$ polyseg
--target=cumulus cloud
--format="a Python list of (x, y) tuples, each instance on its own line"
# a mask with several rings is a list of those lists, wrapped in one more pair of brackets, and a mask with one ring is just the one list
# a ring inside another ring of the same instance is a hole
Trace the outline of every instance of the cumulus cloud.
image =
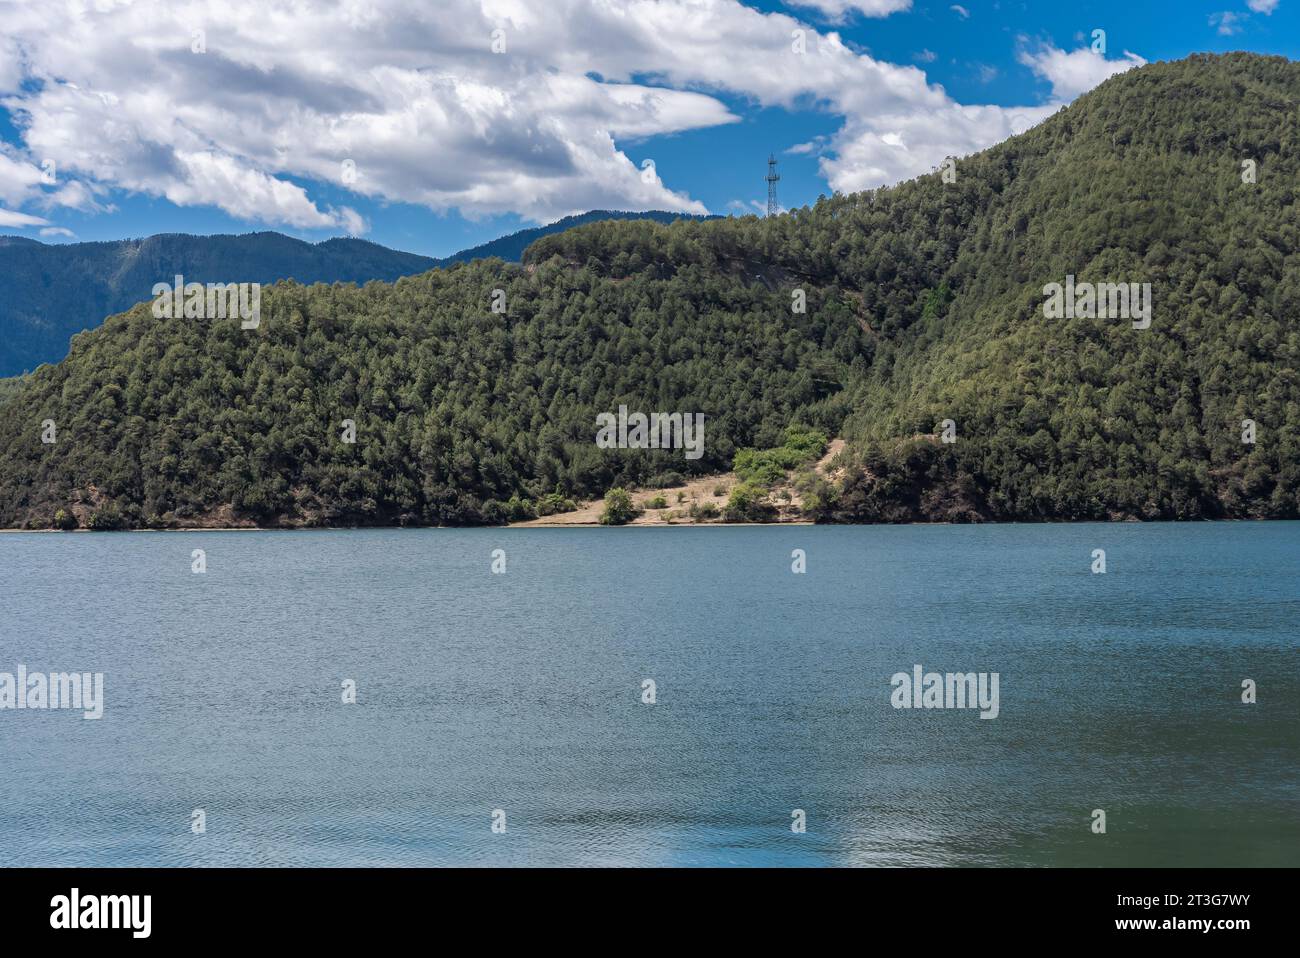
[(1046, 43), (1035, 50), (1022, 49), (1018, 55), (1019, 61), (1051, 84), (1053, 99), (1059, 102), (1069, 101), (1093, 88), (1110, 77), (1146, 63), (1146, 59), (1125, 50), (1122, 59), (1110, 60), (1090, 46), (1066, 52)]
[(38, 195), (43, 178), (43, 171), (33, 164), (20, 156), (13, 150), (0, 143), (0, 202), (17, 207), (23, 205)]
[(822, 167), (833, 187), (843, 192), (867, 189), (899, 180), (898, 171), (904, 169), (917, 173), (935, 168), (945, 157), (967, 155), (1028, 129), (1054, 112), (1054, 107), (1035, 107), (1012, 111), (992, 106), (967, 106), (951, 103), (939, 109), (936, 116), (904, 113), (852, 120), (836, 140), (836, 156), (822, 159)]
[[(982, 149), (1044, 117), (1052, 107), (964, 106), (954, 101), (919, 69), (878, 60), (782, 12), (762, 12), (734, 0), (381, 0), (309, 6), (250, 0), (197, 3), (50, 0), (8, 8), (0, 54), (0, 100), (20, 131), (24, 150), (0, 152), (0, 202), (11, 207), (99, 209), (112, 189), (160, 197), (180, 205), (211, 205), (245, 221), (361, 233), (364, 217), (337, 201), (350, 195), (478, 215), (512, 212), (538, 222), (593, 208), (707, 211), (699, 201), (672, 186), (677, 170), (642, 166), (653, 154), (651, 138), (738, 122), (724, 96), (763, 106), (819, 110), (844, 118), (841, 128), (819, 147), (821, 171), (835, 190), (888, 184), (931, 169), (946, 155)], [(1048, 49), (1026, 62), (1051, 81), (1058, 100), (1142, 60), (1107, 61)], [(811, 0), (801, 5), (833, 17), (856, 13), (879, 17), (908, 7), (902, 0)], [(41, 183), (39, 164), (48, 157), (58, 165), (58, 186)]]
[(1251, 11), (1267, 15), (1271, 15), (1277, 8), (1279, 4), (1279, 0), (1247, 0), (1247, 5)]
[(815, 9), (834, 22), (843, 22), (851, 12), (874, 18), (886, 17), (894, 13), (911, 10), (912, 0), (786, 0), (786, 6)]

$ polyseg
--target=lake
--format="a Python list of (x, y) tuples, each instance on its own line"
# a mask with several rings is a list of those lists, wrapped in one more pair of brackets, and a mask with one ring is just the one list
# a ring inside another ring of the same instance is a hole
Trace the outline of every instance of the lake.
[[(1300, 523), (406, 530), (0, 535), (0, 672), (103, 672), (103, 718), (58, 709), (0, 709), (0, 865), (929, 865), (1300, 866)], [(997, 718), (970, 708), (894, 708), (891, 675), (924, 671), (999, 674)], [(1106, 574), (1093, 574), (1094, 549), (1105, 550)], [(193, 549), (204, 550), (206, 572), (192, 573)], [(1245, 679), (1257, 685), (1255, 704), (1242, 703)], [(792, 573), (794, 549), (803, 550), (806, 573)], [(1094, 833), (1094, 810), (1105, 811), (1105, 833)], [(498, 548), (506, 571), (491, 571)]]

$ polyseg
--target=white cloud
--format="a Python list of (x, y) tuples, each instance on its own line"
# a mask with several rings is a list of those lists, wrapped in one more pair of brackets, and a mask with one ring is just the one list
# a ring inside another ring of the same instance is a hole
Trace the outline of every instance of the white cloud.
[[(706, 211), (701, 203), (671, 185), (681, 177), (666, 161), (646, 178), (640, 164), (654, 157), (653, 137), (737, 122), (722, 93), (756, 105), (819, 110), (844, 118), (841, 128), (819, 147), (821, 171), (837, 191), (883, 185), (932, 169), (945, 155), (982, 149), (1047, 115), (1051, 108), (959, 105), (919, 69), (878, 60), (783, 13), (764, 13), (733, 0), (362, 0), (325, 6), (240, 0), (184, 5), (145, 0), (133, 3), (50, 0), (8, 8), (0, 50), (0, 102), (15, 116), (26, 151), (0, 152), (0, 203), (95, 210), (111, 188), (158, 196), (180, 205), (214, 205), (246, 221), (363, 233), (365, 220), (337, 198), (353, 195), (475, 215), (514, 212), (537, 222), (594, 208)], [(1064, 99), (1141, 58), (1097, 64), (1049, 49), (1030, 62), (1052, 81), (1054, 97)], [(898, 0), (815, 0), (822, 12), (885, 14)], [(32, 181), (40, 158), (52, 158), (60, 171), (57, 188)], [(205, 30), (206, 53), (191, 53), (192, 31)], [(806, 53), (792, 51), (792, 30), (805, 30)], [(492, 53), (493, 31), (500, 29), (506, 52)]]
[(1253, 12), (1271, 15), (1279, 4), (1279, 0), (1247, 0), (1247, 5)]
[(75, 234), (71, 230), (61, 227), (47, 227), (41, 229), (39, 232), (42, 237), (53, 237), (58, 236), (70, 238), (75, 238)]
[(963, 19), (969, 19), (971, 15), (968, 9), (960, 5), (951, 5), (949, 9), (958, 14)]
[(1019, 61), (1030, 68), (1037, 75), (1051, 83), (1053, 99), (1058, 102), (1067, 102), (1095, 87), (1110, 77), (1146, 63), (1146, 59), (1124, 50), (1124, 58), (1119, 60), (1107, 60), (1104, 55), (1087, 46), (1067, 53), (1050, 44), (1045, 44), (1035, 51), (1023, 49), (1018, 54)]
[(0, 208), (0, 227), (22, 228), (32, 226), (49, 226), (49, 221), (40, 217), (30, 215), (20, 212)]
[(888, 16), (894, 13), (911, 10), (912, 0), (786, 0), (786, 6), (815, 9), (834, 22), (841, 22), (846, 19), (850, 13), (858, 13), (866, 17), (879, 18)]
[(44, 172), (36, 166), (18, 155), (15, 151), (0, 143), (0, 201), (8, 205), (20, 206), (33, 199), (39, 194)]
[(1217, 33), (1222, 36), (1230, 36), (1241, 32), (1241, 23), (1247, 16), (1231, 11), (1212, 13), (1209, 18), (1210, 25), (1217, 26)]
[(837, 139), (837, 157), (822, 159), (822, 167), (833, 187), (843, 192), (867, 189), (899, 180), (898, 171), (905, 169), (914, 174), (935, 169), (946, 156), (960, 156), (981, 150), (1010, 136), (1023, 132), (1049, 116), (1057, 108), (1051, 106), (1009, 110), (993, 106), (964, 106), (951, 102), (932, 115), (899, 113), (895, 115), (853, 119)]

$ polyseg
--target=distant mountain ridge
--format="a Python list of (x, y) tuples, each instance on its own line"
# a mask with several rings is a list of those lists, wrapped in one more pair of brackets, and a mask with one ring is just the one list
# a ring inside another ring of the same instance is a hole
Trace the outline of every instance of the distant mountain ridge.
[(648, 218), (661, 223), (673, 222), (680, 215), (661, 211), (621, 212), (599, 210), (567, 217), (549, 225), (520, 231), (440, 259), (396, 250), (357, 238), (333, 238), (314, 244), (272, 231), (235, 235), (158, 234), (141, 239), (50, 245), (22, 236), (0, 236), (0, 377), (13, 376), (65, 358), (72, 336), (151, 297), (153, 285), (179, 274), (195, 282), (256, 282), (267, 284), (286, 278), (302, 283), (391, 281), (442, 266), (494, 256), (517, 263), (526, 247), (537, 239), (581, 224), (603, 220)]

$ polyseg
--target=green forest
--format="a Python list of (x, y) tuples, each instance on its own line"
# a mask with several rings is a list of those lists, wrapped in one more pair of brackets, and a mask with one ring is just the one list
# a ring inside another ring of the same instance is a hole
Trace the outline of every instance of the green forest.
[[(596, 222), (537, 240), (518, 264), (479, 259), (387, 283), (281, 284), (263, 289), (261, 326), (243, 331), (238, 321), (156, 319), (143, 303), (74, 338), (69, 357), (0, 388), (0, 525), (18, 529), (77, 524), (94, 528), (177, 527), (202, 521), (267, 525), (457, 525), (502, 523), (539, 504), (604, 497), (611, 489), (652, 489), (666, 473), (698, 476), (740, 467), (751, 483), (769, 478), (776, 452), (803, 432), (848, 441), (836, 480), (804, 475), (806, 514), (825, 522), (1295, 518), (1300, 511), (1300, 65), (1278, 58), (1232, 53), (1150, 65), (1113, 78), (1025, 134), (957, 162), (953, 183), (937, 171), (891, 188), (821, 198), (812, 206), (769, 218)], [(705, 414), (704, 456), (690, 461), (678, 450), (596, 448), (596, 415), (619, 408)], [(1154, 307), (1150, 329), (1115, 318), (1046, 319), (1043, 288), (1070, 275), (1087, 282), (1151, 283)], [(1255, 423), (1255, 442), (1243, 442), (1243, 419)], [(1255, 182), (1243, 182), (1243, 160), (1254, 161)]]

